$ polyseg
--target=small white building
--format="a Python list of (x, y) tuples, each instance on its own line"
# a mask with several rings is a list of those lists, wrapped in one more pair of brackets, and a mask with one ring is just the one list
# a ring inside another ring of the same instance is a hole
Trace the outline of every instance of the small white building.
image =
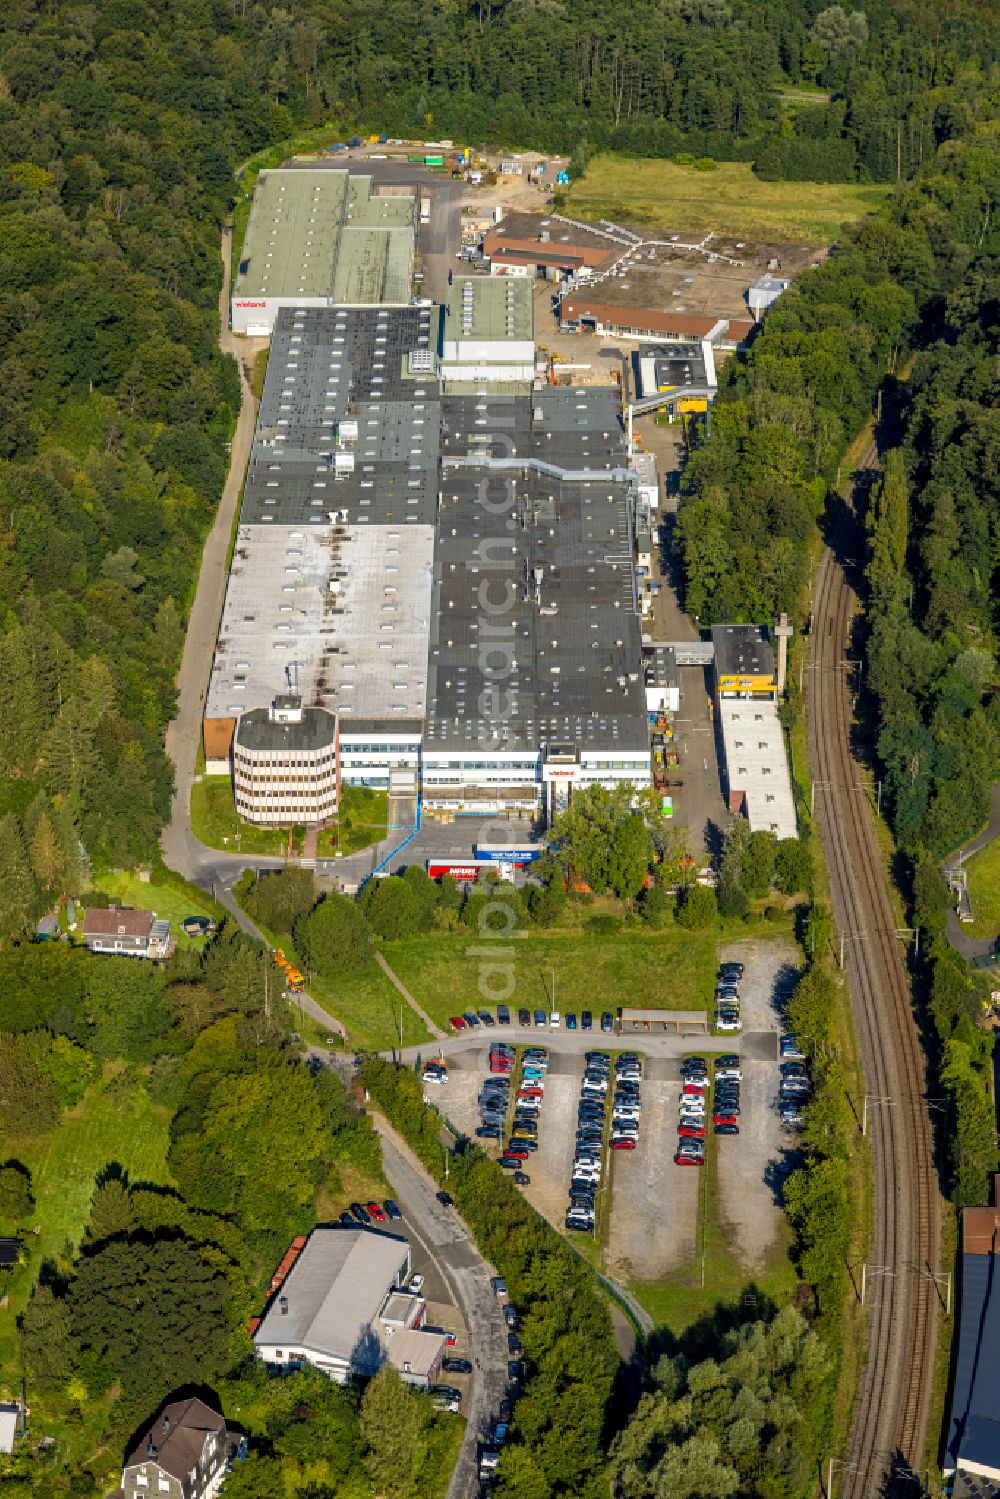
[(533, 298), (531, 283), (514, 278), (495, 279), (471, 276), (456, 276), (449, 290), (443, 323), (439, 374), (444, 382), (530, 382), (534, 375)]
[(760, 321), (766, 312), (779, 296), (791, 286), (791, 280), (778, 277), (771, 274), (766, 274), (749, 287), (747, 294), (748, 306), (756, 323)]

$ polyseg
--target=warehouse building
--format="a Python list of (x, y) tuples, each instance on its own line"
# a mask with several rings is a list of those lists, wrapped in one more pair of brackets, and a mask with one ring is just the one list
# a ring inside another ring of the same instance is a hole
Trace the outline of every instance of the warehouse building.
[(458, 390), (488, 383), (507, 385), (532, 381), (534, 374), (533, 298), (530, 285), (522, 280), (464, 276), (452, 278), (442, 322), (439, 376), (449, 389)]
[(762, 627), (754, 625), (719, 625), (712, 628), (718, 722), (724, 749), (726, 791), (730, 812), (745, 815), (753, 831), (771, 831), (778, 840), (797, 837), (797, 822), (784, 733), (778, 714), (779, 676), (773, 648)]
[[(209, 770), (240, 760), (237, 794), (260, 814), (262, 789), (285, 808), (334, 791), (315, 777), (326, 762), (306, 731), (310, 709), (329, 716), (340, 780), (385, 788), (402, 777), (419, 787), (425, 806), (467, 812), (557, 810), (573, 785), (650, 780), (635, 541), (640, 477), (628, 467), (616, 392), (609, 388), (531, 390), (526, 380), (440, 380), (427, 366), (436, 346), (459, 368), (508, 368), (530, 350), (530, 301), (494, 286), (477, 305), (484, 279), (474, 287), (470, 317), (461, 280), (453, 291), (458, 328), (439, 334), (440, 308), (283, 310), (277, 318), (206, 707), (205, 750)], [(286, 695), (300, 699), (302, 722), (280, 725), (295, 757), (287, 768), (303, 780), (253, 784), (257, 753), (273, 757), (273, 703)]]
[(957, 1335), (943, 1474), (952, 1479), (952, 1499), (994, 1499), (1000, 1488), (1000, 1258), (1000, 1177), (993, 1177), (994, 1207), (966, 1207), (962, 1213), (962, 1237)]
[(252, 336), (270, 335), (280, 308), (324, 308), (333, 306), (404, 305), (409, 302), (414, 245), (414, 194), (375, 193), (371, 177), (344, 172), (289, 168), (261, 172), (258, 178), (231, 299), (232, 330)]
[(610, 266), (621, 251), (621, 244), (599, 231), (553, 218), (540, 219), (529, 213), (512, 213), (499, 225), (484, 233), (482, 249), (493, 277), (541, 277), (557, 281), (568, 275), (584, 281)]
[(340, 1225), (316, 1228), (302, 1247), (293, 1246), (281, 1268), (264, 1314), (250, 1325), (257, 1357), (274, 1370), (287, 1371), (309, 1364), (338, 1384), (373, 1376), (385, 1362), (393, 1364), (405, 1382), (426, 1390), (437, 1376), (446, 1347), (445, 1334), (420, 1328), (427, 1311), (423, 1298), (407, 1289), (411, 1272), (410, 1246), (404, 1238), (366, 1228), (347, 1228)]
[(563, 298), (560, 308), (560, 324), (565, 331), (594, 332), (605, 336), (620, 337), (641, 342), (674, 343), (689, 345), (707, 343), (716, 351), (731, 352), (744, 347), (752, 334), (754, 323), (748, 320), (661, 310), (603, 301), (584, 292), (571, 294)]

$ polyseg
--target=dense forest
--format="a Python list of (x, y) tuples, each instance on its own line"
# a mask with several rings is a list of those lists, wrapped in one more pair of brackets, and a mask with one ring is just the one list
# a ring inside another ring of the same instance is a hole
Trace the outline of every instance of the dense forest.
[(991, 1088), (992, 1036), (978, 1024), (988, 985), (984, 975), (973, 976), (946, 940), (945, 925), (950, 899), (936, 862), (980, 828), (989, 818), (992, 785), (1000, 766), (1000, 696), (997, 692), (997, 637), (1000, 624), (1000, 412), (1000, 259), (987, 256), (975, 263), (941, 306), (937, 338), (918, 355), (907, 383), (899, 389), (901, 445), (889, 451), (868, 511), (866, 702), (886, 813), (908, 865), (914, 921), (926, 934), (921, 975), (938, 1044), (935, 1056), (941, 1092), (948, 1101), (947, 1168), (954, 1199), (961, 1205), (986, 1202), (997, 1156)]

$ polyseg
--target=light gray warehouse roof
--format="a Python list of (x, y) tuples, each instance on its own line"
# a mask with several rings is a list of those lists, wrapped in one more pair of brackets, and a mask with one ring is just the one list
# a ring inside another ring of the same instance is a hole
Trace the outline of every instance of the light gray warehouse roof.
[(319, 172), (295, 168), (262, 171), (257, 180), (234, 289), (235, 298), (329, 297), (335, 302), (351, 304), (406, 303), (414, 237), (414, 197), (410, 195), (372, 196), (372, 178), (339, 171)]
[(369, 1230), (321, 1227), (314, 1230), (256, 1331), (253, 1342), (259, 1347), (278, 1347), (284, 1351), (307, 1350), (325, 1354), (349, 1363), (379, 1312), (389, 1291), (398, 1283), (408, 1264), (409, 1245), (402, 1238)]

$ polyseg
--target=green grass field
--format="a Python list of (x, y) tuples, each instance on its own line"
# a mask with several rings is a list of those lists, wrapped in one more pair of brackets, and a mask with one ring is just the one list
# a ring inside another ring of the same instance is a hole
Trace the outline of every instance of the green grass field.
[(490, 1007), (497, 1002), (489, 997), (504, 976), (491, 965), (512, 965), (514, 986), (509, 998), (499, 995), (510, 1006), (570, 1011), (615, 1009), (622, 1005), (644, 1005), (686, 1009), (707, 1007), (712, 997), (717, 936), (672, 929), (663, 932), (627, 931), (606, 936), (580, 931), (533, 931), (507, 942), (481, 939), (475, 931), (410, 939), (383, 945), (386, 960), (418, 1001), (438, 1024), (446, 1027), (449, 1016), (469, 1008)]
[(720, 163), (716, 171), (703, 172), (666, 161), (632, 158), (608, 152), (594, 157), (583, 176), (568, 190), (567, 211), (584, 217), (653, 225), (666, 229), (710, 231), (753, 238), (826, 244), (838, 237), (844, 223), (876, 210), (891, 190), (886, 186), (765, 181), (754, 176), (748, 163)]
[(968, 884), (974, 917), (973, 923), (962, 928), (967, 934), (976, 938), (988, 938), (1000, 935), (1000, 837), (972, 858), (965, 866), (968, 876)]
[(0, 1368), (11, 1368), (15, 1317), (27, 1301), (43, 1258), (62, 1255), (79, 1243), (88, 1218), (96, 1175), (112, 1162), (122, 1166), (131, 1180), (166, 1184), (170, 1180), (166, 1165), (170, 1111), (153, 1104), (141, 1082), (122, 1076), (120, 1064), (112, 1064), (72, 1112), (65, 1114), (56, 1129), (40, 1140), (4, 1140), (4, 1153), (23, 1162), (31, 1172), (36, 1203), (34, 1220), (41, 1230), (37, 1238), (31, 1238), (31, 1273), (18, 1276), (11, 1290), (11, 1310), (0, 1321)]
[(109, 873), (95, 876), (94, 887), (109, 895), (120, 905), (153, 910), (156, 915), (171, 922), (172, 935), (177, 937), (179, 945), (200, 949), (204, 944), (205, 938), (187, 938), (181, 930), (181, 923), (189, 915), (204, 916), (214, 920), (217, 914), (213, 903), (194, 891), (190, 893), (151, 881), (142, 881), (131, 872)]
[[(247, 854), (282, 855), (287, 848), (287, 830), (257, 827), (240, 819), (236, 813), (231, 781), (228, 776), (205, 776), (193, 784), (191, 794), (191, 822), (194, 835), (211, 848), (236, 850), (238, 835), (240, 851)], [(301, 833), (297, 845), (301, 848)]]

